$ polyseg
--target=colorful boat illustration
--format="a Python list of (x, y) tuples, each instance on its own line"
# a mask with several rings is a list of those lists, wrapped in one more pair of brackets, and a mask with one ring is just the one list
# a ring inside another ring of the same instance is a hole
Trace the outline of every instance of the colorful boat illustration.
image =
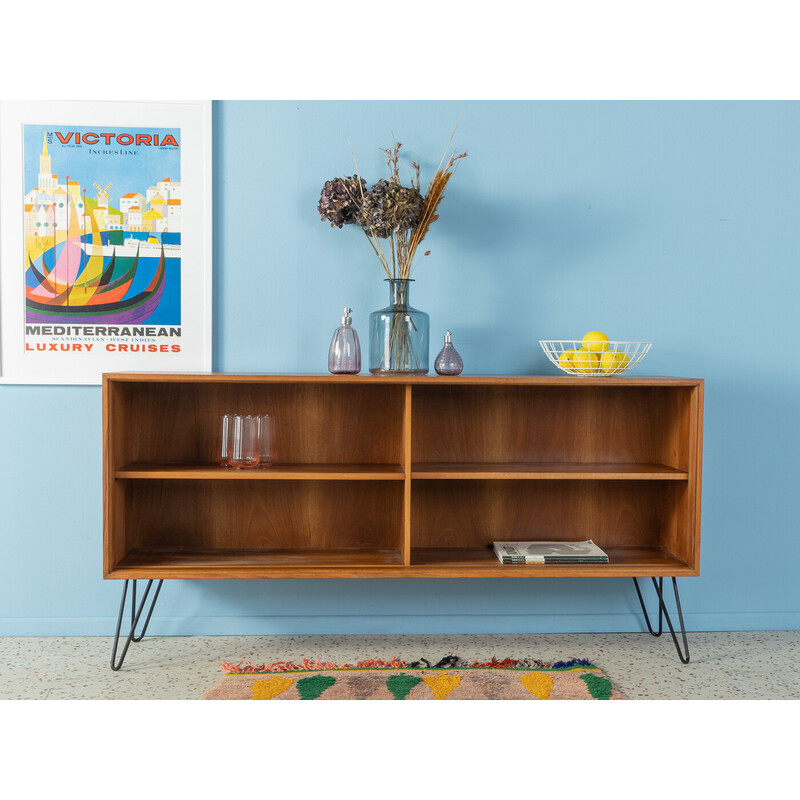
[(140, 261), (138, 252), (129, 268), (117, 279), (112, 279), (117, 260), (116, 254), (112, 253), (110, 262), (104, 267), (104, 260), (100, 253), (93, 253), (85, 263), (83, 269), (78, 276), (78, 265), (70, 263), (70, 253), (77, 262), (82, 258), (81, 249), (74, 240), (68, 240), (52, 268), (48, 270), (46, 259), (42, 256), (42, 269), (38, 269), (29, 258), (29, 267), (36, 282), (36, 286), (26, 286), (26, 322), (82, 322), (86, 323), (111, 322), (122, 324), (133, 324), (145, 321), (157, 307), (163, 294), (166, 279), (165, 254), (162, 247), (154, 275), (146, 289), (131, 297), (126, 297), (139, 267)]

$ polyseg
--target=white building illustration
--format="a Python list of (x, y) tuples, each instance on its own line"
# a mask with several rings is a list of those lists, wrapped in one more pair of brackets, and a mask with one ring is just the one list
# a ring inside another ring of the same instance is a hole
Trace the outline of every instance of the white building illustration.
[(50, 237), (62, 242), (71, 226), (87, 233), (91, 228), (91, 216), (100, 231), (146, 232), (150, 233), (181, 232), (181, 183), (168, 177), (147, 188), (145, 194), (134, 191), (121, 194), (117, 209), (113, 205), (113, 200), (108, 190), (114, 185), (108, 182), (105, 187), (95, 182), (96, 196), (87, 203), (80, 183), (66, 176), (64, 182), (60, 183), (58, 174), (53, 171), (45, 132), (39, 162), (37, 186), (27, 192), (24, 198), (24, 228), (26, 237)]

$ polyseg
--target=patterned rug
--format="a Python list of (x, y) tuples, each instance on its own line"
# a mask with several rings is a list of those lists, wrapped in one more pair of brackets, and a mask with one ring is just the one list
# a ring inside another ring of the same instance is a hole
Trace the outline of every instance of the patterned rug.
[(390, 661), (371, 659), (352, 664), (304, 659), (300, 662), (282, 661), (254, 666), (248, 661), (220, 665), (226, 673), (200, 697), (205, 700), (573, 700), (622, 700), (627, 699), (598, 668), (585, 659), (573, 659), (551, 663), (530, 659), (492, 659), (486, 662), (468, 661), (451, 655), (434, 662), (425, 658), (410, 663), (394, 658)]

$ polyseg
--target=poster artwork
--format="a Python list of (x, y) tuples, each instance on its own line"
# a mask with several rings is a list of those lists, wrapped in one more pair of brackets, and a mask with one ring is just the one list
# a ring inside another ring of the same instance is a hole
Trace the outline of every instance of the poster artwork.
[(180, 128), (92, 127), (24, 124), (23, 128), (24, 192), (24, 346), (27, 353), (37, 352), (98, 355), (98, 351), (120, 357), (122, 369), (137, 369), (137, 354), (177, 354), (181, 352), (181, 180)]

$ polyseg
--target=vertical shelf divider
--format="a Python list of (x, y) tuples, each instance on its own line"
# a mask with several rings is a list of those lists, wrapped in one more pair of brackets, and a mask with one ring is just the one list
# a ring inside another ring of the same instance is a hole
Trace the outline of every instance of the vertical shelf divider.
[(406, 384), (404, 388), (402, 447), (402, 453), (404, 477), (404, 486), (402, 530), (403, 534), (402, 545), (402, 563), (406, 566), (411, 565), (411, 476), (412, 472), (411, 455), (412, 425), (412, 384)]

